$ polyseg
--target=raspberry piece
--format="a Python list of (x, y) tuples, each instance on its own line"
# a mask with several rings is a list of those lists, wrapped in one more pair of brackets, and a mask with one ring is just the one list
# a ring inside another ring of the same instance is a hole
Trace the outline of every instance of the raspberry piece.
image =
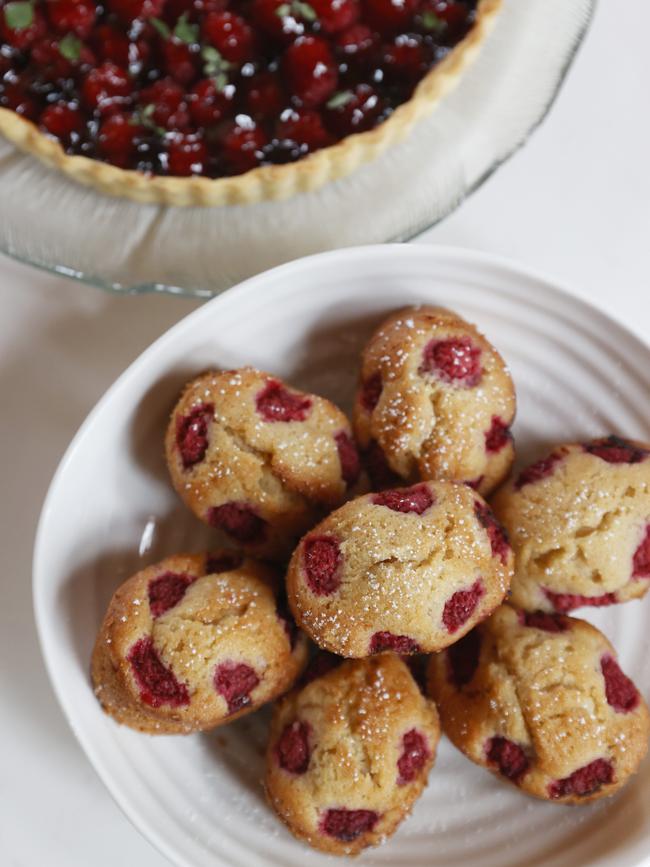
[(239, 568), (242, 564), (243, 560), (242, 556), (233, 552), (224, 554), (212, 555), (207, 555), (205, 569), (205, 574), (216, 574), (227, 571), (231, 571)]
[(381, 490), (388, 488), (394, 488), (404, 481), (395, 473), (391, 469), (384, 453), (380, 446), (376, 441), (372, 441), (369, 446), (364, 455), (366, 466), (374, 488)]
[(366, 380), (362, 382), (359, 398), (362, 406), (367, 412), (372, 412), (379, 401), (383, 388), (382, 377), (380, 372), (375, 372)]
[(127, 168), (136, 147), (135, 138), (143, 132), (142, 127), (133, 123), (133, 115), (120, 112), (116, 112), (105, 119), (100, 123), (97, 139), (97, 149), (102, 157), (118, 167)]
[(327, 835), (335, 838), (344, 842), (350, 842), (355, 840), (363, 834), (372, 831), (380, 818), (377, 812), (363, 809), (353, 810), (342, 808), (327, 810), (321, 822), (321, 830)]
[(648, 455), (648, 451), (642, 448), (636, 446), (632, 443), (614, 435), (608, 437), (594, 440), (588, 443), (583, 446), (585, 451), (596, 456), (609, 463), (617, 464), (621, 463), (632, 464), (638, 463), (645, 459)]
[(397, 763), (399, 775), (398, 778), (398, 785), (404, 785), (413, 781), (424, 766), (431, 754), (428, 745), (427, 740), (423, 734), (414, 729), (412, 729), (403, 736), (403, 752)]
[(396, 83), (414, 83), (423, 76), (427, 68), (427, 60), (421, 38), (408, 34), (401, 34), (382, 48), (381, 65), (388, 81)]
[(375, 36), (370, 28), (362, 24), (355, 24), (335, 37), (335, 43), (338, 49), (344, 56), (347, 62), (351, 62), (363, 61), (368, 59), (371, 50), (375, 44)]
[(442, 620), (444, 625), (449, 633), (453, 634), (462, 626), (466, 623), (473, 614), (480, 600), (483, 596), (485, 592), (482, 580), (479, 578), (474, 583), (470, 589), (455, 592), (445, 604), (443, 611)]
[(251, 704), (251, 692), (261, 681), (252, 667), (244, 663), (226, 662), (218, 665), (215, 670), (214, 679), (214, 685), (216, 692), (226, 700), (229, 713), (231, 714)]
[(632, 680), (624, 674), (613, 656), (606, 654), (601, 659), (601, 669), (605, 682), (605, 690), (608, 703), (619, 713), (629, 713), (639, 705), (639, 694)]
[(18, 50), (23, 51), (28, 48), (31, 44), (44, 37), (47, 31), (47, 24), (45, 19), (41, 12), (36, 8), (32, 7), (29, 23), (23, 27), (11, 27), (7, 21), (7, 8), (8, 4), (4, 4), (4, 8), (0, 9), (0, 34), (2, 40)]
[(65, 103), (56, 103), (47, 107), (40, 116), (40, 125), (48, 131), (49, 133), (65, 143), (69, 142), (73, 135), (77, 135), (83, 130), (83, 120), (81, 115), (78, 110)]
[(215, 47), (226, 61), (240, 65), (251, 59), (254, 53), (254, 33), (243, 18), (228, 11), (222, 12), (210, 12), (204, 19), (202, 28), (204, 36), (209, 43)]
[(437, 375), (443, 382), (469, 388), (477, 385), (482, 377), (483, 371), (480, 361), (481, 351), (468, 337), (433, 340), (425, 348), (423, 354), (423, 362), (419, 370), (420, 373)]
[(280, 114), (280, 118), (276, 125), (276, 137), (281, 140), (288, 140), (304, 146), (311, 152), (315, 151), (331, 143), (331, 137), (323, 125), (322, 117), (317, 111), (310, 109), (288, 109)]
[(208, 150), (201, 134), (191, 134), (175, 133), (171, 138), (168, 148), (168, 170), (170, 175), (180, 177), (204, 174), (208, 160)]
[(324, 112), (327, 125), (336, 135), (343, 137), (354, 133), (366, 131), (375, 126), (378, 119), (384, 110), (385, 105), (374, 88), (367, 84), (362, 83), (341, 94), (342, 98), (339, 102), (335, 96), (332, 101), (328, 102)]
[(39, 108), (37, 103), (26, 91), (22, 83), (15, 83), (9, 82), (3, 85), (4, 92), (0, 96), (0, 105), (11, 109), (21, 116), (35, 121), (39, 112)]
[(288, 772), (297, 775), (304, 774), (308, 769), (310, 757), (309, 738), (310, 728), (309, 724), (297, 720), (285, 727), (276, 746), (276, 754), (279, 765)]
[(534, 612), (520, 612), (520, 622), (527, 627), (534, 628), (551, 633), (561, 633), (569, 630), (569, 623), (560, 615), (547, 613), (545, 612), (538, 611)]
[[(289, 41), (302, 34), (305, 28), (300, 15), (291, 8), (291, 4), (287, 4), (285, 0), (253, 0), (252, 9), (252, 15), (256, 24), (262, 31), (275, 39)], [(288, 14), (280, 14), (288, 9)]]
[(386, 651), (393, 651), (400, 654), (410, 654), (420, 652), (419, 644), (413, 639), (405, 635), (396, 635), (388, 631), (381, 631), (374, 634), (371, 639), (369, 647), (369, 653), (374, 654)]
[(283, 61), (283, 71), (291, 93), (297, 97), (305, 107), (314, 108), (326, 101), (335, 92), (338, 81), (338, 69), (327, 41), (321, 38), (312, 36), (304, 36), (292, 43), (285, 53)]
[(337, 447), (341, 468), (342, 477), (347, 485), (352, 485), (357, 481), (360, 473), (360, 461), (358, 452), (355, 444), (349, 434), (344, 431), (339, 431), (334, 437)]
[(83, 40), (90, 35), (96, 16), (96, 6), (92, 0), (49, 0), (47, 7), (48, 16), (53, 27), (60, 34), (74, 33)]
[(171, 78), (167, 77), (156, 82), (149, 87), (142, 90), (139, 99), (143, 106), (153, 105), (154, 107), (151, 118), (156, 125), (171, 131), (181, 131), (187, 128), (190, 119), (185, 94), (180, 85)]
[(553, 782), (547, 787), (550, 798), (555, 799), (567, 796), (587, 796), (599, 790), (602, 785), (612, 783), (614, 776), (614, 769), (612, 763), (607, 759), (600, 758), (577, 770), (567, 777)]
[(108, 8), (126, 23), (128, 24), (138, 18), (143, 19), (160, 16), (165, 0), (108, 0)]
[(650, 524), (648, 524), (645, 531), (645, 535), (642, 541), (637, 548), (633, 557), (633, 565), (632, 578), (637, 579), (650, 578)]
[(512, 439), (512, 435), (509, 428), (502, 419), (497, 416), (493, 416), (490, 429), (485, 434), (485, 439), (486, 451), (489, 453), (497, 453), (503, 449)]
[(529, 768), (529, 761), (521, 747), (508, 739), (500, 736), (495, 736), (488, 740), (485, 747), (486, 756), (489, 763), (496, 765), (501, 774), (517, 784)]
[(505, 529), (496, 518), (490, 507), (485, 503), (475, 501), (475, 514), (479, 522), (485, 529), (489, 538), (493, 556), (498, 557), (503, 565), (507, 563), (510, 547), (507, 533)]
[(317, 15), (321, 31), (328, 34), (333, 34), (338, 32), (344, 30), (355, 22), (359, 16), (359, 8), (357, 0), (311, 0), (310, 4)]
[(448, 648), (446, 653), (448, 668), (448, 680), (457, 687), (461, 687), (470, 682), (474, 675), (479, 663), (481, 644), (481, 635), (475, 628)]
[(305, 572), (307, 583), (313, 593), (321, 596), (333, 594), (340, 587), (340, 567), (342, 558), (338, 542), (334, 537), (322, 536), (320, 537), (311, 537), (306, 540), (303, 547), (303, 568)]
[(110, 62), (105, 62), (90, 71), (82, 84), (81, 91), (84, 103), (91, 110), (97, 111), (101, 115), (112, 113), (128, 102), (131, 92), (131, 85), (127, 73), (121, 68)]
[(389, 490), (373, 495), (372, 500), (373, 505), (384, 506), (396, 512), (422, 514), (434, 504), (434, 497), (426, 484), (418, 484), (408, 488)]
[(515, 489), (519, 490), (525, 485), (539, 481), (549, 476), (554, 472), (556, 464), (560, 461), (561, 455), (552, 452), (549, 456), (534, 463), (520, 473), (515, 482)]
[(230, 113), (233, 107), (233, 94), (230, 89), (219, 90), (212, 79), (202, 79), (194, 85), (189, 94), (187, 100), (190, 114), (193, 122), (199, 127), (207, 127), (215, 125)]
[(117, 28), (109, 25), (102, 24), (94, 29), (92, 36), (92, 42), (93, 48), (102, 60), (109, 61), (120, 67), (127, 68), (129, 64), (129, 53), (131, 44), (127, 36)]
[(176, 443), (180, 453), (184, 469), (188, 469), (197, 463), (203, 460), (207, 449), (209, 424), (214, 419), (214, 404), (199, 404), (191, 410), (189, 414), (178, 418), (176, 425)]
[(600, 607), (608, 606), (617, 602), (616, 593), (608, 593), (598, 596), (588, 597), (583, 595), (555, 593), (544, 587), (543, 592), (554, 608), (556, 612), (564, 614), (583, 606)]
[(167, 572), (149, 582), (148, 593), (149, 603), (152, 616), (154, 619), (160, 616), (180, 602), (190, 584), (195, 580), (195, 576), (184, 574)]
[(238, 542), (243, 543), (257, 544), (263, 542), (266, 534), (266, 522), (256, 514), (252, 506), (239, 502), (230, 502), (219, 506), (210, 508), (207, 519), (210, 526), (223, 531)]
[(418, 5), (418, 0), (402, 0), (398, 3), (393, 0), (363, 0), (364, 19), (372, 27), (384, 35), (409, 30), (409, 26)]
[[(279, 117), (288, 100), (284, 93), (281, 83), (277, 74), (268, 71), (259, 73), (251, 78), (246, 84), (244, 92), (244, 99), (247, 112), (251, 117), (261, 120), (274, 120)], [(278, 138), (295, 138), (292, 136), (278, 133)]]
[(142, 701), (152, 707), (157, 708), (163, 705), (178, 707), (188, 705), (190, 701), (189, 693), (186, 685), (178, 681), (172, 671), (162, 663), (155, 648), (151, 636), (138, 640), (129, 651), (128, 657), (134, 677), (140, 690), (140, 697)]
[(276, 380), (272, 380), (256, 395), (256, 408), (265, 421), (274, 422), (306, 421), (312, 406), (312, 398), (289, 391), (282, 383)]
[(225, 130), (222, 141), (222, 149), (224, 158), (228, 167), (233, 174), (241, 174), (259, 165), (264, 156), (263, 150), (269, 141), (262, 128), (256, 125), (252, 118), (245, 115), (237, 115), (235, 120)]
[(171, 77), (182, 85), (188, 85), (197, 77), (198, 71), (198, 55), (187, 44), (176, 39), (172, 38), (164, 42), (162, 49), (165, 70)]

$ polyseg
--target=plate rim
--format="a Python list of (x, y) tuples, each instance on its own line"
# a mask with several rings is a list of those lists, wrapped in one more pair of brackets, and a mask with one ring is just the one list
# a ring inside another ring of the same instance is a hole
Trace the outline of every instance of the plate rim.
[(588, 313), (598, 324), (609, 326), (613, 338), (635, 344), (635, 349), (650, 356), (650, 341), (646, 341), (593, 302), (576, 294), (562, 281), (507, 257), (478, 250), (447, 245), (419, 244), (379, 244), (352, 247), (318, 253), (285, 263), (251, 277), (209, 300), (180, 319), (152, 342), (122, 371), (95, 403), (79, 426), (63, 454), (48, 485), (37, 523), (32, 558), (32, 603), (39, 647), (51, 687), (65, 719), (90, 765), (132, 826), (169, 861), (178, 867), (195, 867), (192, 863), (160, 835), (155, 825), (131, 803), (117, 780), (113, 778), (110, 763), (104, 759), (84, 730), (76, 727), (70, 700), (51, 661), (55, 656), (47, 651), (56, 643), (45, 606), (45, 588), (47, 584), (47, 570), (45, 566), (46, 538), (52, 505), (65, 474), (88, 430), (116, 393), (170, 341), (197, 321), (213, 315), (212, 310), (254, 296), (269, 278), (287, 277), (289, 283), (292, 275), (332, 261), (344, 268), (347, 262), (365, 261), (374, 265), (381, 257), (406, 261), (419, 258), (440, 264), (446, 263), (469, 266), (477, 271), (495, 269), (510, 277), (523, 278), (521, 284), (512, 290), (523, 300), (530, 301), (530, 289), (525, 288), (526, 282), (536, 282), (542, 286), (546, 297), (574, 305), (575, 311)]

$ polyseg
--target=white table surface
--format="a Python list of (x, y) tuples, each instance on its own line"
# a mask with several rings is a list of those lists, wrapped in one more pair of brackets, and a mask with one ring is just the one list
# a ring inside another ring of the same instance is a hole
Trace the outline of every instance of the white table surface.
[[(114, 378), (156, 337), (198, 304), (195, 300), (167, 297), (114, 297), (0, 258), (0, 439), (3, 455), (0, 536), (4, 564), (0, 610), (0, 864), (10, 867), (113, 867), (117, 863), (147, 867), (163, 867), (167, 862), (134, 830), (112, 801), (76, 743), (54, 699), (40, 657), (31, 610), (31, 549), (40, 506), (56, 464), (81, 421)], [(418, 242), (467, 246), (505, 255), (553, 276), (577, 294), (587, 297), (646, 339), (650, 338), (650, 123), (648, 116), (650, 4), (645, 0), (601, 0), (595, 21), (553, 111), (525, 148), (441, 225), (426, 233)]]

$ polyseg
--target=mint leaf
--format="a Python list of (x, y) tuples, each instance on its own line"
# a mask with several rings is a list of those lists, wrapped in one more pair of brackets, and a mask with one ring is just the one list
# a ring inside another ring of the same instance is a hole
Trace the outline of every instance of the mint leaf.
[(198, 42), (199, 32), (199, 26), (189, 22), (187, 13), (183, 13), (177, 22), (174, 32), (175, 37), (186, 44), (191, 45)]
[(10, 2), (5, 6), (4, 11), (5, 22), (10, 29), (18, 31), (26, 29), (34, 22), (34, 8), (33, 3), (28, 0), (25, 2)]
[(428, 30), (433, 31), (437, 31), (443, 28), (446, 23), (430, 10), (425, 10), (422, 14), (421, 18), (423, 27)]
[(326, 107), (330, 109), (336, 109), (341, 108), (348, 104), (352, 100), (354, 99), (354, 95), (352, 91), (348, 90), (335, 93), (326, 104)]
[(227, 78), (226, 73), (231, 69), (232, 64), (225, 59), (217, 49), (211, 46), (204, 46), (201, 52), (202, 59), (204, 60), (204, 74), (208, 77), (214, 77), (216, 82), (216, 78), (222, 76)]
[(212, 77), (216, 88), (219, 92), (223, 93), (225, 90), (229, 82), (226, 73), (221, 72)]
[(288, 3), (284, 3), (275, 9), (275, 13), (278, 17), (283, 18), (289, 16), (291, 13), (291, 5)]
[(69, 33), (60, 40), (58, 44), (59, 53), (66, 59), (73, 63), (79, 60), (81, 55), (82, 43), (78, 38), (71, 33)]
[(292, 7), (293, 13), (308, 22), (312, 22), (316, 21), (318, 16), (312, 6), (301, 0), (293, 0)]
[(136, 109), (129, 121), (130, 124), (136, 126), (142, 126), (150, 130), (160, 137), (166, 136), (166, 130), (155, 123), (153, 116), (155, 109), (155, 104), (146, 104), (148, 105)]
[(167, 24), (162, 20), (152, 16), (149, 20), (152, 25), (157, 31), (163, 39), (168, 40), (171, 34), (171, 31)]

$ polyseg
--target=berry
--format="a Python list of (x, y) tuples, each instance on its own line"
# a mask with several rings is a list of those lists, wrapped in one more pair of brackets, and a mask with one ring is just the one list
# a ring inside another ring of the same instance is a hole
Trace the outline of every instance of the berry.
[(486, 756), (489, 763), (496, 765), (500, 773), (513, 782), (518, 783), (528, 770), (529, 762), (521, 746), (504, 737), (496, 736), (488, 740), (485, 747)]
[(126, 35), (117, 28), (110, 25), (102, 24), (94, 30), (92, 38), (92, 44), (99, 57), (103, 60), (108, 61), (120, 67), (127, 68), (129, 64), (130, 57), (129, 56), (131, 43)]
[(609, 704), (619, 713), (629, 713), (639, 705), (639, 694), (633, 682), (621, 670), (615, 658), (608, 654), (601, 657), (601, 670), (604, 678), (606, 697)]
[(321, 31), (327, 34), (333, 34), (344, 30), (352, 25), (358, 19), (360, 12), (357, 0), (310, 0), (309, 4), (316, 13), (320, 26)]
[(165, 71), (176, 81), (183, 85), (187, 85), (196, 79), (198, 72), (199, 55), (186, 44), (176, 39), (171, 39), (164, 42), (162, 50)]
[(401, 654), (410, 654), (420, 652), (420, 645), (413, 639), (404, 635), (395, 635), (388, 631), (381, 631), (374, 634), (371, 639), (369, 647), (369, 653), (374, 654), (386, 651), (392, 651)]
[(323, 125), (322, 117), (318, 112), (312, 109), (288, 109), (281, 114), (276, 127), (276, 138), (284, 140), (289, 140), (303, 146), (312, 152), (326, 146), (331, 143), (331, 137)]
[(496, 518), (490, 507), (486, 503), (475, 501), (475, 514), (481, 526), (486, 529), (489, 539), (493, 556), (499, 558), (503, 565), (507, 563), (510, 547), (506, 531)]
[(622, 463), (629, 464), (639, 463), (648, 456), (648, 451), (633, 444), (617, 436), (611, 435), (610, 437), (598, 439), (584, 445), (584, 450), (596, 456), (609, 463), (616, 464)]
[(218, 89), (214, 81), (207, 78), (201, 80), (193, 87), (188, 96), (187, 101), (191, 118), (194, 124), (204, 128), (212, 126), (218, 123), (232, 111), (233, 103), (233, 88), (227, 88), (223, 90)]
[[(341, 137), (369, 130), (375, 125), (385, 106), (374, 88), (367, 84), (358, 84), (352, 90), (343, 92), (340, 99), (335, 96), (327, 105), (325, 112), (326, 124), (337, 136)], [(377, 400), (381, 391), (381, 378), (379, 374), (379, 389)]]
[(276, 746), (276, 754), (279, 765), (288, 772), (297, 775), (304, 774), (308, 769), (310, 757), (309, 740), (310, 726), (306, 723), (297, 720), (285, 727)]
[(184, 90), (181, 86), (170, 78), (164, 78), (141, 91), (139, 99), (142, 106), (154, 105), (151, 120), (159, 127), (173, 131), (185, 131), (189, 123), (189, 112)]
[(254, 544), (260, 543), (264, 540), (266, 532), (266, 522), (256, 514), (252, 507), (245, 503), (231, 502), (209, 509), (207, 520), (211, 526), (224, 532), (238, 542)]
[[(287, 101), (279, 78), (274, 72), (261, 72), (250, 79), (247, 83), (244, 90), (244, 102), (248, 114), (255, 119), (272, 120), (279, 117)], [(277, 134), (279, 138), (294, 138), (290, 136)]]
[(216, 574), (227, 571), (231, 571), (239, 568), (243, 562), (243, 558), (240, 554), (234, 553), (222, 553), (215, 555), (207, 555), (205, 569), (205, 574)]
[(208, 444), (208, 435), (209, 425), (214, 417), (214, 404), (200, 404), (192, 409), (190, 413), (177, 419), (176, 428), (176, 443), (180, 453), (184, 468), (186, 469), (203, 460)]
[(32, 6), (30, 19), (26, 26), (16, 27), (11, 27), (7, 21), (7, 5), (0, 12), (0, 34), (2, 41), (7, 43), (18, 50), (23, 51), (38, 40), (44, 37), (47, 31), (47, 24), (45, 19), (39, 9)]
[(208, 161), (208, 149), (201, 135), (197, 133), (193, 134), (174, 133), (168, 145), (168, 170), (170, 175), (180, 177), (203, 174)]
[(339, 52), (348, 63), (353, 62), (356, 64), (368, 60), (376, 43), (376, 39), (372, 30), (363, 24), (355, 24), (338, 34), (335, 39), (335, 44)]
[(538, 611), (536, 612), (521, 612), (520, 616), (522, 624), (530, 628), (534, 628), (551, 633), (561, 633), (569, 630), (569, 623), (560, 615)]
[[(300, 15), (284, 0), (253, 0), (252, 9), (252, 16), (255, 23), (265, 34), (276, 40), (288, 42), (303, 34), (305, 27)], [(289, 5), (289, 13), (285, 15), (278, 14), (285, 10)]]
[(474, 613), (477, 606), (485, 592), (482, 580), (479, 577), (469, 589), (455, 592), (446, 602), (443, 611), (442, 620), (444, 625), (449, 633), (453, 634), (467, 622)]
[(243, 18), (227, 11), (207, 14), (202, 27), (204, 38), (215, 47), (226, 61), (240, 65), (251, 59), (254, 55), (255, 51), (253, 31)]
[(479, 383), (483, 373), (480, 361), (481, 351), (468, 337), (461, 337), (442, 340), (432, 340), (425, 348), (423, 354), (423, 362), (419, 370), (420, 373), (433, 374), (446, 383), (467, 387), (474, 387)]
[(227, 128), (222, 140), (222, 146), (223, 154), (226, 164), (233, 174), (243, 173), (259, 165), (263, 155), (263, 150), (268, 142), (267, 136), (261, 128), (247, 115), (237, 115), (234, 121)]
[(423, 45), (419, 37), (406, 34), (398, 35), (392, 42), (386, 44), (382, 49), (380, 64), (388, 81), (397, 83), (404, 82), (414, 83), (422, 77), (427, 67), (427, 59)]
[(602, 785), (612, 783), (614, 776), (614, 769), (610, 760), (600, 758), (577, 770), (567, 777), (553, 782), (549, 785), (548, 790), (550, 798), (555, 799), (568, 796), (575, 796), (582, 797), (592, 794), (600, 789)]
[(195, 576), (190, 575), (167, 572), (154, 579), (149, 583), (148, 594), (150, 609), (153, 618), (157, 618), (176, 605), (181, 601), (189, 585), (195, 580)]
[(382, 377), (380, 373), (376, 372), (369, 378), (362, 383), (359, 398), (362, 407), (368, 412), (372, 412), (378, 403), (383, 389)]
[(525, 485), (537, 482), (552, 475), (555, 469), (556, 464), (561, 460), (561, 455), (553, 453), (546, 458), (540, 460), (531, 465), (520, 473), (515, 482), (515, 489), (518, 490)]
[(434, 497), (426, 484), (419, 484), (408, 488), (389, 490), (373, 495), (372, 500), (373, 505), (386, 507), (396, 512), (422, 514), (435, 503)]
[(136, 138), (143, 132), (143, 128), (134, 122), (133, 115), (122, 113), (116, 113), (103, 120), (99, 128), (97, 139), (98, 152), (107, 161), (121, 168), (128, 168), (136, 146)]
[(485, 439), (486, 451), (489, 453), (499, 453), (512, 439), (512, 435), (508, 426), (497, 416), (493, 416), (491, 422), (491, 427), (485, 434)]
[(283, 58), (283, 70), (290, 91), (306, 107), (313, 108), (327, 101), (336, 89), (338, 81), (338, 70), (328, 43), (319, 37), (306, 36), (301, 37), (288, 48)]
[(156, 708), (166, 705), (177, 707), (188, 705), (190, 701), (189, 693), (186, 685), (178, 681), (172, 671), (163, 664), (155, 648), (151, 636), (137, 641), (129, 651), (128, 658), (135, 679), (140, 691), (140, 697), (142, 701), (152, 707)]
[(250, 694), (260, 681), (256, 673), (252, 667), (244, 663), (226, 662), (218, 665), (215, 670), (214, 679), (214, 687), (217, 693), (227, 701), (229, 715), (251, 704), (252, 700)]
[(388, 35), (402, 31), (408, 31), (418, 4), (418, 0), (363, 0), (364, 20), (374, 29), (384, 35)]
[(432, 12), (444, 26), (436, 36), (444, 45), (452, 44), (463, 38), (468, 31), (473, 21), (473, 15), (467, 3), (452, 0), (433, 0), (424, 8)]
[(481, 637), (479, 631), (474, 629), (449, 647), (446, 652), (448, 668), (448, 679), (457, 687), (462, 687), (471, 681), (478, 667), (481, 647)]
[(36, 120), (39, 110), (37, 103), (32, 96), (28, 94), (25, 88), (21, 82), (6, 82), (0, 90), (0, 105), (12, 110), (21, 116), (32, 120)]
[(84, 103), (89, 109), (97, 111), (101, 115), (109, 114), (118, 110), (122, 106), (128, 103), (131, 92), (131, 86), (126, 72), (121, 68), (109, 62), (105, 62), (90, 71), (82, 84), (82, 95)]
[(341, 474), (343, 479), (347, 485), (352, 485), (357, 481), (360, 473), (360, 461), (358, 452), (356, 446), (350, 436), (344, 431), (340, 431), (334, 437), (337, 447), (341, 469)]
[(608, 593), (598, 596), (589, 597), (576, 594), (570, 594), (556, 593), (545, 588), (542, 590), (556, 612), (564, 614), (583, 606), (602, 607), (617, 603), (617, 599), (615, 593)]
[(159, 16), (164, 6), (165, 0), (107, 0), (107, 5), (109, 10), (114, 13), (125, 23), (129, 24), (136, 19), (145, 19)]
[(49, 105), (43, 112), (40, 117), (40, 125), (52, 135), (56, 137), (62, 142), (66, 143), (75, 135), (79, 135), (83, 128), (83, 119), (78, 109), (62, 102)]
[(335, 538), (326, 536), (308, 537), (305, 541), (303, 547), (303, 566), (308, 586), (314, 594), (322, 596), (330, 595), (337, 590), (341, 582), (340, 574), (341, 554), (338, 542)]
[(312, 409), (312, 399), (307, 396), (291, 392), (279, 380), (272, 380), (256, 395), (256, 410), (266, 422), (280, 422), (305, 421)]
[(425, 765), (431, 754), (425, 736), (413, 728), (403, 736), (403, 752), (397, 762), (398, 770), (398, 785), (404, 785), (413, 781)]
[(650, 578), (650, 523), (645, 528), (644, 536), (633, 556), (633, 565), (632, 578), (639, 579)]
[(327, 835), (345, 842), (353, 841), (363, 834), (372, 831), (380, 818), (378, 813), (374, 811), (361, 809), (353, 810), (342, 808), (327, 810), (321, 822), (321, 830)]
[(48, 0), (47, 11), (49, 19), (55, 31), (61, 34), (73, 33), (81, 39), (86, 39), (91, 33), (97, 12), (95, 4), (92, 0)]

